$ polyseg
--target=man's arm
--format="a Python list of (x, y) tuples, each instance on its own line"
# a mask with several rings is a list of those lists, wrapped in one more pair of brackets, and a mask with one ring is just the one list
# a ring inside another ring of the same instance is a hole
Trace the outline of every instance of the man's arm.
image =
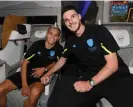
[(54, 63), (47, 65), (49, 66), (44, 67), (45, 69), (45, 71), (47, 71), (51, 69), (55, 64), (55, 62), (52, 62)]
[(24, 96), (29, 96), (30, 95), (30, 91), (27, 81), (27, 67), (29, 63), (29, 61), (25, 59), (24, 59), (21, 65), (21, 73), (22, 83), (22, 87), (21, 94)]
[(67, 59), (63, 57), (62, 57), (56, 62), (58, 63), (54, 63), (56, 64), (46, 73), (46, 75), (50, 75), (49, 76), (55, 72), (57, 72), (61, 67), (62, 69), (62, 67), (65, 63)]
[[(118, 62), (116, 53), (110, 53), (112, 54), (105, 55), (106, 64), (105, 65), (93, 78), (92, 76), (92, 80), (94, 81), (93, 85), (96, 85), (100, 83), (106, 79), (110, 76), (115, 72), (117, 71), (118, 67)], [(90, 91), (93, 87), (90, 82), (91, 81), (87, 82), (89, 81), (78, 81), (74, 83), (74, 87), (77, 92), (83, 92)]]
[(27, 81), (27, 67), (29, 63), (29, 61), (25, 59), (24, 59), (21, 65), (21, 73), (22, 83), (22, 87), (28, 86)]
[(63, 57), (61, 57), (56, 63), (46, 74), (42, 76), (41, 81), (44, 85), (45, 84), (48, 82), (51, 75), (59, 70), (65, 63), (67, 59)]
[(43, 74), (54, 66), (55, 62), (52, 63), (48, 65), (48, 66), (36, 68), (32, 69), (33, 70), (35, 71), (30, 75), (36, 78), (40, 78)]
[(118, 61), (116, 53), (110, 53), (112, 54), (105, 55), (106, 65), (99, 71), (97, 75), (96, 75), (91, 79), (95, 81), (95, 84), (98, 84), (103, 81), (110, 76), (115, 72), (117, 71), (118, 67)]

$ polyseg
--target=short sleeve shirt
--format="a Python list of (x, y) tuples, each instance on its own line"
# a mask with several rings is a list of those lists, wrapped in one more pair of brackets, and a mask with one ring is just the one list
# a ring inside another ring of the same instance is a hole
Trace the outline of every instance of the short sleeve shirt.
[(33, 68), (46, 66), (50, 64), (54, 61), (56, 61), (60, 58), (62, 51), (62, 46), (57, 43), (50, 49), (45, 48), (45, 41), (43, 40), (39, 40), (41, 41), (38, 41), (34, 43), (33, 44), (29, 49), (24, 57), (26, 60), (30, 61), (30, 64), (32, 67)]
[[(106, 62), (104, 56), (111, 53), (116, 52), (120, 49), (115, 40), (111, 34), (107, 29), (106, 27), (98, 25), (89, 25), (85, 27), (85, 31), (84, 32), (81, 36), (81, 37), (74, 36), (70, 36), (67, 41), (65, 46), (64, 49), (62, 56), (63, 57), (67, 58), (72, 52), (74, 54), (80, 59), (81, 63), (82, 63), (86, 65), (91, 68), (97, 68), (101, 69), (105, 64)], [(98, 72), (98, 69), (97, 70)]]

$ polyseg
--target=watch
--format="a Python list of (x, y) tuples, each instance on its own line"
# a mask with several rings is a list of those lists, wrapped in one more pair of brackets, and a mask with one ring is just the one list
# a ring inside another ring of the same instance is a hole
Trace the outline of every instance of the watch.
[(47, 70), (49, 69), (45, 68), (45, 72), (49, 71)]
[(92, 79), (88, 81), (90, 82), (89, 83), (92, 87), (96, 85), (95, 81)]

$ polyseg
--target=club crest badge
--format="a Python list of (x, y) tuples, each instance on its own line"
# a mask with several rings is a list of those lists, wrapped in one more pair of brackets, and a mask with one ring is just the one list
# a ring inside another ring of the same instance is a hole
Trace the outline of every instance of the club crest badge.
[(41, 52), (39, 51), (36, 53), (39, 55), (41, 55)]
[(94, 43), (93, 44), (93, 39), (88, 39), (87, 42), (88, 46), (92, 47)]
[(73, 44), (73, 48), (76, 48), (76, 46), (77, 45)]
[(55, 55), (55, 51), (50, 51), (50, 55), (51, 57)]

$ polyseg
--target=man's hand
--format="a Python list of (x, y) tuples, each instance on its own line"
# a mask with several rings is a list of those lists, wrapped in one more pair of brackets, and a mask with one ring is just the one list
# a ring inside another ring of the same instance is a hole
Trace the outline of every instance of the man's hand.
[(35, 71), (30, 75), (36, 78), (40, 78), (43, 74), (45, 70), (45, 68), (43, 67), (39, 68), (35, 68), (31, 70)]
[(93, 88), (89, 83), (89, 81), (78, 81), (74, 83), (74, 87), (77, 92), (85, 92), (89, 91)]
[(22, 87), (21, 92), (22, 95), (25, 96), (29, 96), (30, 94), (30, 87), (28, 86), (24, 86), (26, 87)]
[(50, 78), (50, 76), (46, 74), (45, 75), (41, 77), (41, 80), (42, 84), (46, 84), (45, 85), (49, 82)]

